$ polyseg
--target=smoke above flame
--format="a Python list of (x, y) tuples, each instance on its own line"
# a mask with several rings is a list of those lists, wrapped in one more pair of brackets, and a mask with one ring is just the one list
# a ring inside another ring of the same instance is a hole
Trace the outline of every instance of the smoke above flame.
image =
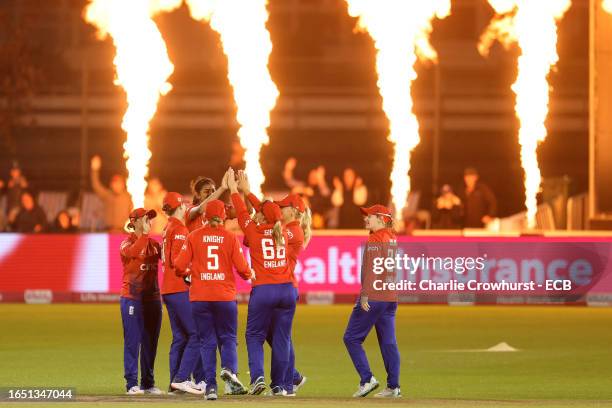
[(420, 142), (418, 119), (413, 112), (413, 102), (411, 94), (412, 82), (418, 78), (415, 66), (418, 60), (437, 62), (437, 54), (429, 42), (429, 37), (432, 30), (432, 19), (437, 18), (442, 19), (450, 14), (451, 6), (450, 0), (406, 1), (382, 0), (347, 0), (349, 16), (358, 18), (357, 28), (370, 34), (377, 52), (376, 59), (377, 83), (382, 100), (382, 107), (389, 121), (389, 130), (388, 139), (394, 147), (393, 168), (390, 176), (392, 201), (395, 208), (395, 218), (400, 219), (411, 185), (409, 176), (411, 152)]
[(557, 46), (557, 25), (571, 5), (571, 0), (487, 0), (497, 14), (479, 40), (478, 51), (483, 55), (487, 56), (493, 43), (497, 40), (507, 49), (516, 44), (520, 48), (517, 79), (511, 87), (516, 96), (515, 112), (520, 124), (518, 140), (521, 147), (520, 154), (522, 166), (524, 170), (525, 204), (527, 211), (527, 228), (536, 227), (537, 197), (541, 182), (541, 175), (537, 157), (537, 147), (548, 136), (545, 124), (548, 113), (550, 87), (547, 78), (549, 73), (558, 61)]

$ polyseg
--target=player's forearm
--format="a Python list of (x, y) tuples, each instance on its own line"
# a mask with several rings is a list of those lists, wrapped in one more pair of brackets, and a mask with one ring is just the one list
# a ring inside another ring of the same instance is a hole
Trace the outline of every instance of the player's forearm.
[(141, 255), (142, 250), (145, 248), (148, 242), (148, 234), (144, 234), (139, 238), (131, 245), (127, 245), (121, 249), (121, 254), (128, 258), (135, 258), (144, 259), (144, 256)]
[(222, 186), (205, 199), (198, 205), (192, 208), (188, 213), (188, 217), (191, 222), (198, 216), (203, 214), (205, 210), (207, 203), (213, 200), (219, 199), (226, 189)]

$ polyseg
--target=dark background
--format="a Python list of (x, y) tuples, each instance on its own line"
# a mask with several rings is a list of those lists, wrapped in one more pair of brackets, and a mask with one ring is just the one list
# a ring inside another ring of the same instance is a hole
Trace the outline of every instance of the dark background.
[[(119, 125), (124, 106), (122, 89), (113, 86), (112, 41), (97, 41), (94, 28), (84, 23), (81, 14), (86, 2), (81, 0), (0, 0), (0, 97), (16, 101), (10, 111), (4, 103), (0, 123), (0, 177), (6, 177), (11, 160), (18, 159), (36, 189), (77, 191), (88, 186), (88, 157), (97, 153), (103, 156), (103, 177), (123, 171), (122, 146), (125, 136)], [(354, 33), (355, 20), (348, 16), (344, 0), (270, 0), (269, 28), (274, 46), (270, 61), (271, 76), (282, 93), (272, 117), (270, 144), (261, 152), (267, 190), (284, 189), (281, 171), (288, 156), (298, 157), (297, 178), (305, 178), (310, 167), (325, 164), (329, 180), (348, 166), (355, 168), (371, 191), (369, 202), (388, 200), (391, 149), (384, 126), (369, 126), (340, 129), (333, 126), (305, 127), (282, 125), (284, 118), (299, 118), (311, 109), (291, 102), (312, 98), (316, 101), (343, 98), (367, 103), (362, 111), (348, 106), (329, 114), (333, 123), (338, 114), (384, 120), (377, 89), (372, 42), (367, 34)], [(485, 0), (454, 0), (451, 17), (435, 22), (431, 41), (439, 54), (439, 67), (420, 63), (417, 69), (419, 76), (412, 87), (416, 113), (421, 120), (421, 142), (411, 157), (412, 188), (423, 192), (422, 207), (429, 208), (434, 188), (432, 165), (433, 151), (433, 115), (436, 69), (439, 69), (441, 108), (439, 184), (450, 183), (459, 189), (464, 166), (476, 166), (498, 197), (500, 216), (523, 211), (524, 196), (511, 88), (516, 75), (516, 50), (508, 52), (496, 44), (487, 60), (476, 51), (477, 40), (494, 13)], [(185, 5), (176, 11), (156, 17), (175, 67), (172, 92), (160, 102), (158, 117), (152, 121), (151, 174), (160, 177), (169, 190), (187, 191), (189, 180), (200, 173), (219, 180), (228, 163), (236, 128), (232, 97), (226, 74), (226, 62), (216, 35), (207, 25), (192, 20)], [(538, 151), (544, 178), (570, 176), (570, 194), (586, 191), (588, 158), (588, 2), (575, 0), (559, 27), (559, 63), (549, 79), (552, 87), (548, 137)], [(227, 124), (219, 126), (192, 127), (161, 125), (159, 117), (209, 114)], [(106, 113), (103, 125), (83, 127), (80, 101), (85, 87), (91, 114)], [(173, 100), (190, 97), (214, 102), (192, 112), (171, 106)], [(7, 119), (17, 112), (31, 118), (20, 122)], [(95, 104), (100, 98), (113, 101), (109, 104)]]

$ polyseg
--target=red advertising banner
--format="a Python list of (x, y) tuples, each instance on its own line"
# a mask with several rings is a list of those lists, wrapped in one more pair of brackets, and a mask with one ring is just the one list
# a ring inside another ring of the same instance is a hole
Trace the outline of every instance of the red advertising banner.
[[(530, 304), (537, 303), (591, 304), (612, 305), (612, 238), (554, 238), (532, 237), (510, 238), (422, 237), (404, 237), (398, 244), (398, 251), (393, 260), (381, 260), (396, 269), (397, 285), (392, 288), (401, 303), (447, 303)], [(115, 302), (121, 285), (122, 271), (118, 250), (124, 236), (103, 234), (46, 235), (0, 234), (0, 302)], [(360, 292), (362, 276), (362, 254), (365, 247), (365, 236), (341, 235), (337, 236), (315, 236), (300, 256), (295, 273), (300, 283), (301, 300), (309, 303), (352, 302)], [(250, 284), (237, 278), (240, 301), (248, 300)], [(390, 290), (388, 285), (383, 290)]]

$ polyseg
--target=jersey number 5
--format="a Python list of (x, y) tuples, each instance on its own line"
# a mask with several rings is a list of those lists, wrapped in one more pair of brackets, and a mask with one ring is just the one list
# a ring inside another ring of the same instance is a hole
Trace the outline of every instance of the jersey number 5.
[(207, 255), (208, 261), (207, 266), (208, 270), (218, 270), (219, 268), (219, 259), (217, 251), (218, 251), (219, 247), (215, 245), (216, 246), (208, 246), (207, 249)]

